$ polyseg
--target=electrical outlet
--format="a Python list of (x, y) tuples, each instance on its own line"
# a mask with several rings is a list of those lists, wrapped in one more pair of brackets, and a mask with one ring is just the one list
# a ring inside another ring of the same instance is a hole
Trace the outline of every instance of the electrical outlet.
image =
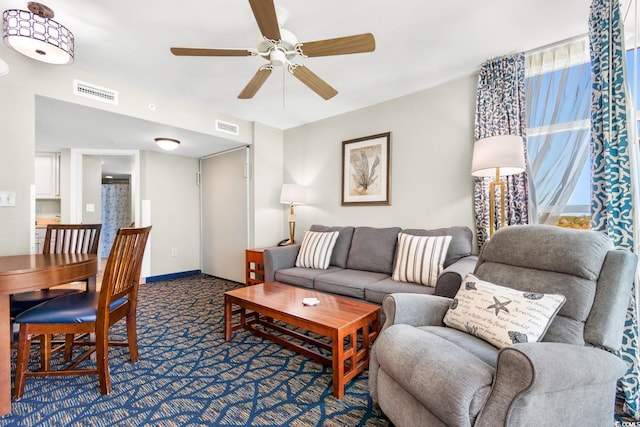
[(171, 257), (177, 257), (178, 253), (178, 252), (177, 248), (172, 248), (171, 251)]
[(0, 206), (5, 207), (15, 207), (16, 205), (16, 193), (12, 191), (0, 191)]

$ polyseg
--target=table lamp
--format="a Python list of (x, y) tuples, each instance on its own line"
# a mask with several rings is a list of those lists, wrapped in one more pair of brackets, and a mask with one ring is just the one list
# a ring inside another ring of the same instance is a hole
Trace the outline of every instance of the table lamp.
[(294, 205), (298, 205), (306, 203), (306, 192), (304, 186), (297, 184), (283, 184), (280, 197), (280, 203), (289, 204), (290, 208), (289, 215), (289, 225), (290, 237), (289, 244), (294, 244), (295, 226), (295, 220)]
[(499, 202), (501, 206), (501, 227), (505, 227), (505, 182), (501, 180), (501, 176), (507, 176), (522, 173), (525, 169), (524, 146), (522, 137), (517, 135), (499, 135), (480, 139), (474, 143), (472, 166), (472, 175), (478, 177), (493, 177), (496, 179), (489, 184), (490, 234), (490, 238), (495, 230), (495, 195), (496, 187), (500, 187), (500, 197)]

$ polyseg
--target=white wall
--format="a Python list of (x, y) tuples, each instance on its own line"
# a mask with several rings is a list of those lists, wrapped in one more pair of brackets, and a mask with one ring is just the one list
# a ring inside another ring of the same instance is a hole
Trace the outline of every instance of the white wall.
[[(35, 124), (35, 96), (40, 95), (101, 109), (251, 144), (253, 136), (253, 125), (248, 122), (229, 117), (221, 113), (189, 104), (188, 100), (167, 98), (157, 93), (151, 93), (121, 84), (104, 76), (89, 74), (73, 66), (54, 66), (34, 61), (16, 53), (0, 43), (0, 57), (7, 62), (10, 68), (10, 73), (0, 78), (0, 191), (16, 191), (16, 207), (0, 207), (0, 255), (29, 254), (31, 221), (30, 187), (34, 182)], [(174, 184), (184, 182), (194, 185), (195, 177), (190, 169), (186, 177), (182, 159), (176, 159), (176, 165), (159, 155), (149, 155), (141, 183), (150, 194), (141, 193), (139, 198), (153, 200), (153, 219), (159, 223), (152, 231), (152, 245), (158, 245), (157, 253), (160, 258), (152, 260), (151, 276), (200, 268), (199, 240), (193, 238), (199, 235), (199, 218), (183, 226), (173, 214), (176, 209), (183, 209), (194, 215), (199, 214), (199, 199), (191, 197), (189, 190), (176, 201), (174, 193), (163, 191), (158, 183)], [(117, 90), (119, 94), (119, 105), (106, 104), (73, 95), (72, 90), (74, 78)], [(217, 132), (215, 126), (215, 119), (231, 121), (239, 125), (241, 134), (237, 137)], [(166, 248), (179, 247), (179, 257), (168, 259)], [(64, 169), (70, 167), (68, 151), (64, 149), (61, 164)], [(62, 205), (62, 221), (68, 221), (70, 213), (67, 206)], [(68, 185), (68, 171), (62, 170), (61, 185)], [(153, 112), (147, 107), (152, 101), (157, 107)], [(177, 243), (175, 233), (185, 233)], [(197, 171), (197, 159), (192, 159), (187, 163), (195, 162)], [(173, 231), (168, 225), (176, 226)], [(166, 209), (157, 208), (166, 205)], [(157, 159), (161, 164), (155, 165)]]
[[(295, 182), (307, 186), (307, 205), (296, 207), (297, 226), (296, 240), (301, 240), (303, 231), (312, 224), (339, 225), (398, 226), (405, 228), (432, 228), (456, 225), (467, 225), (473, 230), (473, 180), (470, 173), (473, 137), (476, 77), (470, 77), (374, 106), (285, 131), (284, 154), (285, 182)], [(342, 141), (381, 133), (391, 131), (391, 206), (341, 206)], [(283, 225), (287, 221), (283, 214)]]
[[(101, 187), (102, 183), (101, 171), (102, 171), (101, 161), (100, 157), (85, 155), (82, 160), (83, 171), (82, 184), (83, 182), (82, 201), (82, 223), (87, 224), (94, 224), (102, 222), (102, 205), (101, 201), (102, 197)], [(94, 209), (92, 213), (86, 209), (88, 204), (92, 204)]]
[(284, 136), (283, 131), (262, 124), (256, 123), (254, 127), (254, 143), (252, 147), (253, 181), (252, 192), (253, 206), (249, 205), (255, 218), (249, 223), (254, 224), (252, 247), (264, 247), (271, 246), (283, 239), (284, 233), (282, 217), (285, 206), (279, 203), (280, 192), (283, 181), (283, 150)]
[[(457, 224), (472, 226), (472, 180), (469, 174), (473, 136), (473, 116), (476, 78), (470, 77), (406, 97), (283, 132), (235, 119), (240, 125), (240, 142), (252, 144), (254, 137), (260, 141), (254, 152), (254, 246), (269, 246), (286, 236), (287, 209), (278, 203), (281, 182), (299, 183), (308, 186), (308, 205), (297, 207), (297, 241), (301, 241), (302, 231), (312, 223), (415, 227), (437, 227)], [(0, 44), (0, 55), (10, 66), (9, 74), (0, 78), (0, 191), (16, 191), (16, 207), (0, 207), (0, 255), (29, 253), (30, 227), (30, 186), (34, 181), (33, 161), (35, 149), (35, 95), (41, 95), (214, 135), (215, 118), (230, 120), (224, 115), (188, 104), (186, 100), (168, 99), (157, 93), (150, 93), (115, 82), (103, 76), (88, 74), (72, 66), (52, 66), (25, 58)], [(152, 200), (153, 243), (151, 276), (200, 268), (198, 202), (192, 167), (197, 171), (197, 161), (177, 158), (164, 154), (147, 152), (141, 173), (142, 199)], [(341, 141), (391, 131), (391, 207), (341, 207)], [(75, 78), (119, 91), (120, 106), (105, 104), (72, 95), (72, 83)], [(169, 257), (172, 247), (178, 247), (178, 257)], [(154, 111), (149, 110), (148, 104), (153, 101), (158, 108)], [(179, 196), (167, 189), (181, 188)], [(63, 206), (63, 221), (68, 214)], [(283, 156), (279, 157), (281, 142)]]
[[(34, 182), (35, 125), (34, 127), (35, 107), (33, 94), (28, 95), (32, 88), (23, 79), (35, 78), (29, 69), (22, 70), (18, 69), (6, 76), (0, 78), (0, 191), (12, 191), (16, 193), (16, 207), (0, 207), (0, 256), (29, 253), (30, 248), (31, 212), (30, 187)], [(11, 74), (19, 74), (18, 78), (11, 78)], [(7, 63), (6, 55), (2, 55)]]
[[(200, 193), (196, 175), (199, 169), (198, 159), (147, 151), (141, 152), (141, 186), (142, 200), (150, 200), (152, 229), (150, 234), (151, 244), (151, 275), (153, 276), (200, 269)], [(170, 255), (173, 248), (178, 252), (176, 256)]]

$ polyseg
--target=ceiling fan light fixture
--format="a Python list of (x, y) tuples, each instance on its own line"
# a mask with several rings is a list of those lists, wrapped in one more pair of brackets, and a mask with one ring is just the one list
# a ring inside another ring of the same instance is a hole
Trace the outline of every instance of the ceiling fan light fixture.
[(54, 13), (49, 7), (35, 2), (28, 2), (28, 10), (10, 9), (3, 11), (3, 39), (6, 45), (19, 53), (38, 61), (57, 65), (68, 64), (74, 61), (74, 37), (71, 31), (53, 19)]
[(170, 151), (174, 150), (179, 147), (180, 141), (175, 139), (162, 137), (158, 137), (160, 138), (155, 138), (155, 140), (157, 144), (162, 150)]
[(283, 51), (290, 52), (289, 56), (295, 56), (295, 47), (298, 43), (298, 40), (295, 34), (283, 28), (280, 28), (280, 35), (281, 37), (279, 41), (274, 41), (267, 39), (260, 34), (257, 35), (256, 40), (256, 50), (261, 54), (267, 53), (276, 46), (279, 46)]
[(261, 66), (238, 96), (239, 99), (251, 99), (262, 86), (271, 73), (274, 66), (282, 66), (287, 65), (289, 72), (310, 89), (327, 101), (339, 92), (302, 64), (298, 64), (293, 60), (295, 56), (308, 57), (329, 56), (371, 52), (375, 50), (375, 39), (372, 33), (366, 33), (308, 42), (298, 43), (297, 38), (293, 33), (281, 28), (288, 15), (284, 9), (280, 9), (273, 4), (273, 0), (248, 0), (262, 37), (258, 39), (257, 49), (210, 49), (173, 47), (169, 50), (176, 56), (260, 56), (269, 61), (268, 66)]
[(276, 66), (280, 66), (284, 65), (287, 61), (286, 55), (285, 54), (282, 50), (275, 48), (271, 50), (270, 55), (270, 59), (271, 65)]

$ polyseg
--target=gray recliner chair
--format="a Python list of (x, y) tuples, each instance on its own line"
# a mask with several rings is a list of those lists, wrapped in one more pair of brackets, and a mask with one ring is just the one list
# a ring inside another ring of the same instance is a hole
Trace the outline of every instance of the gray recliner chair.
[(565, 229), (552, 226), (527, 225), (501, 228), (482, 249), (474, 274), (478, 279), (527, 293), (562, 294), (566, 299), (540, 342), (522, 342), (497, 348), (469, 332), (446, 326), (442, 321), (454, 300), (431, 295), (392, 294), (385, 297), (383, 305), (386, 321), (372, 349), (369, 372), (371, 397), (396, 426), (600, 426), (613, 425), (616, 381), (628, 370), (626, 364), (615, 354), (621, 344), (626, 312), (638, 259), (630, 252), (615, 250), (609, 238), (598, 232)]

